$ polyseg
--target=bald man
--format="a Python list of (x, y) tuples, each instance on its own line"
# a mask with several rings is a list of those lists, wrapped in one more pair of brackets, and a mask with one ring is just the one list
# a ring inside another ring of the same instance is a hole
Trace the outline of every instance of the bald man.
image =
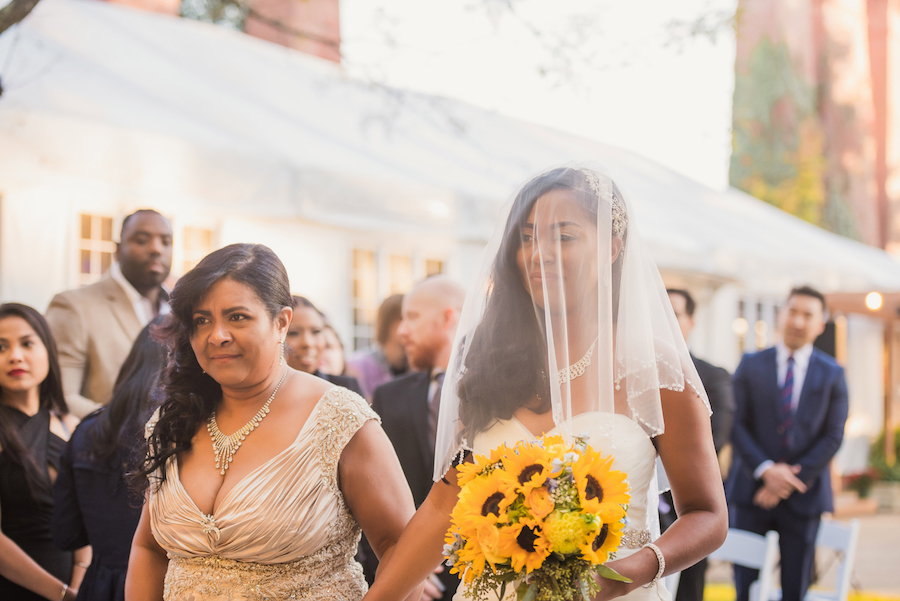
[[(417, 509), (422, 504), (431, 488), (432, 483), (437, 416), (440, 403), (440, 388), (449, 360), (465, 295), (465, 288), (446, 276), (434, 276), (421, 282), (403, 297), (402, 318), (398, 331), (405, 348), (410, 365), (415, 372), (384, 384), (377, 388), (374, 394), (372, 408), (382, 417), (382, 426), (393, 444), (413, 494)], [(450, 601), (459, 582), (457, 576), (445, 571), (437, 576), (441, 584), (428, 583), (422, 599), (440, 599)]]

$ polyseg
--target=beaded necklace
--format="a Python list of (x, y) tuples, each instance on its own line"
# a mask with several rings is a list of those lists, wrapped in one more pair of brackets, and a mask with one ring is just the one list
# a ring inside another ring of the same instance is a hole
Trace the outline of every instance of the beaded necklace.
[(212, 441), (216, 461), (215, 466), (220, 470), (220, 475), (225, 475), (234, 455), (240, 447), (246, 436), (258, 427), (263, 418), (269, 413), (269, 406), (275, 397), (287, 374), (288, 369), (285, 369), (277, 385), (269, 398), (249, 422), (230, 436), (224, 435), (219, 429), (216, 419), (216, 411), (212, 412), (207, 425)]
[(567, 383), (583, 375), (590, 364), (593, 351), (599, 338), (595, 338), (591, 345), (585, 354), (580, 360), (566, 368), (560, 370), (556, 376), (556, 384), (561, 385)]

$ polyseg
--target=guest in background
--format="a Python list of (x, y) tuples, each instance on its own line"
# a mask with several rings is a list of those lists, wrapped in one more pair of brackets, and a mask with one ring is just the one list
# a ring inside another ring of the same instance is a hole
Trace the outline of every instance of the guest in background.
[(79, 421), (69, 414), (64, 396), (56, 347), (45, 319), (33, 308), (15, 303), (0, 304), (0, 463), (0, 597), (3, 601), (74, 600), (90, 559), (90, 547), (81, 548), (74, 553), (57, 549), (53, 544), (50, 527), (53, 504), (52, 484), (60, 468), (60, 458), (67, 439)]
[[(711, 420), (712, 434), (716, 452), (720, 459), (720, 466), (728, 452), (735, 409), (734, 399), (730, 374), (726, 370), (699, 359), (691, 353), (691, 357), (703, 385), (707, 392), (712, 412)], [(704, 558), (694, 565), (682, 571), (680, 578), (675, 601), (703, 601), (707, 560)], [(686, 343), (695, 325), (694, 315), (697, 303), (686, 289), (667, 289), (667, 293)], [(673, 523), (677, 517), (671, 493), (667, 492), (661, 496), (659, 508), (661, 525), (664, 529)]]
[[(446, 276), (431, 276), (417, 285), (403, 298), (402, 319), (399, 329), (411, 366), (417, 371), (383, 384), (375, 391), (372, 408), (382, 417), (382, 427), (394, 446), (412, 493), (417, 509), (424, 502), (433, 484), (435, 439), (441, 387), (448, 364), (465, 295), (465, 288)], [(439, 586), (433, 581), (426, 583), (423, 599), (451, 600), (459, 584), (459, 577), (446, 569), (437, 575)]]
[(402, 309), (403, 295), (396, 294), (386, 298), (379, 307), (376, 323), (376, 345), (356, 352), (347, 360), (347, 373), (358, 380), (366, 398), (371, 403), (375, 388), (409, 371), (405, 348), (398, 331), (402, 318)]
[(91, 285), (57, 294), (50, 303), (46, 316), (59, 349), (64, 391), (68, 405), (75, 416), (82, 418), (109, 401), (117, 375), (124, 360), (141, 329), (155, 317), (169, 312), (168, 293), (162, 286), (170, 271), (172, 260), (172, 229), (169, 221), (156, 211), (144, 209), (127, 216), (123, 221), (114, 263), (100, 281)]
[(138, 448), (142, 447), (145, 425), (159, 401), (157, 382), (166, 360), (165, 347), (151, 338), (150, 329), (163, 318), (157, 318), (141, 331), (121, 369), (109, 404), (86, 418), (73, 433), (62, 459), (62, 467), (54, 488), (55, 502), (51, 527), (54, 541), (59, 548), (68, 550), (90, 545), (93, 550), (93, 558), (78, 592), (78, 599), (88, 601), (124, 601), (124, 588), (132, 539), (140, 518), (142, 500), (125, 484), (124, 477), (130, 466), (140, 461)]
[(292, 296), (293, 314), (285, 342), (286, 360), (289, 366), (299, 371), (311, 374), (348, 389), (361, 395), (361, 389), (355, 378), (341, 375), (330, 375), (321, 371), (319, 367), (323, 349), (325, 345), (324, 332), (326, 323), (324, 316), (311, 301), (301, 296)]
[[(778, 532), (781, 555), (781, 581), (784, 601), (799, 601), (806, 596), (815, 555), (815, 543), (822, 513), (834, 511), (829, 466), (842, 441), (848, 410), (848, 393), (843, 368), (829, 355), (813, 347), (813, 343), (824, 330), (826, 317), (825, 297), (809, 286), (792, 289), (778, 317), (782, 340), (774, 347), (743, 357), (734, 375), (736, 410), (733, 432), (734, 461), (726, 487), (734, 527), (761, 534), (773, 529)], [(737, 601), (748, 601), (751, 584), (757, 579), (757, 570), (734, 566)]]
[(324, 344), (320, 356), (320, 370), (327, 375), (346, 375), (346, 364), (344, 354), (344, 346), (334, 328), (326, 322), (323, 331)]

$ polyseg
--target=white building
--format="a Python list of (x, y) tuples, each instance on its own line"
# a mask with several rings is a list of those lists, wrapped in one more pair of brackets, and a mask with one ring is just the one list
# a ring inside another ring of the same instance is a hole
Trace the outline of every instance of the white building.
[[(210, 250), (234, 242), (260, 242), (273, 247), (288, 268), (293, 290), (319, 304), (351, 347), (367, 341), (377, 302), (427, 274), (443, 271), (465, 281), (494, 224), (498, 209), (528, 177), (554, 164), (591, 159), (604, 166), (632, 201), (639, 224), (669, 285), (689, 288), (700, 301), (693, 351), (732, 370), (743, 352), (773, 341), (774, 309), (792, 285), (808, 282), (826, 291), (900, 290), (900, 266), (882, 251), (832, 235), (738, 191), (716, 192), (630, 152), (483, 111), (457, 102), (349, 80), (339, 66), (223, 28), (89, 0), (43, 0), (23, 23), (0, 36), (3, 93), (0, 104), (0, 298), (45, 308), (54, 293), (97, 279), (109, 264), (122, 217), (140, 207), (154, 207), (171, 218), (175, 232), (175, 276), (180, 275)], [(881, 323), (854, 317), (861, 325), (847, 333), (863, 360), (846, 356), (855, 412), (869, 412), (876, 406)], [(858, 435), (880, 430), (883, 419), (874, 419)]]

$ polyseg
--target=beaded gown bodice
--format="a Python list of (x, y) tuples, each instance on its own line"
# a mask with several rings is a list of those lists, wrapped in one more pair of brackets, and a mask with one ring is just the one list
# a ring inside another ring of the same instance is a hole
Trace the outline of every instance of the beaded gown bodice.
[(169, 558), (164, 595), (165, 601), (248, 601), (284, 599), (332, 599), (340, 601), (359, 601), (367, 590), (361, 567), (353, 560), (360, 534), (359, 526), (347, 508), (338, 485), (338, 462), (345, 445), (366, 421), (379, 418), (359, 395), (335, 386), (320, 399), (292, 445), (245, 476), (226, 495), (212, 516), (203, 514), (183, 488), (174, 456), (167, 464), (167, 478), (157, 490), (151, 492), (148, 503), (152, 533)]
[[(645, 545), (659, 537), (658, 490), (656, 464), (657, 452), (646, 432), (635, 422), (624, 415), (594, 412), (575, 415), (572, 420), (572, 431), (579, 435), (586, 435), (591, 446), (602, 454), (613, 456), (613, 469), (626, 472), (631, 497), (627, 512), (627, 525), (617, 557), (623, 557), (635, 552)], [(499, 420), (486, 430), (476, 435), (473, 444), (474, 454), (490, 456), (491, 451), (503, 444), (511, 446), (520, 441), (538, 439), (514, 416), (511, 420)], [(650, 588), (639, 588), (620, 598), (632, 601), (671, 601), (671, 596), (661, 583)], [(466, 601), (466, 588), (463, 584), (454, 597), (454, 601)], [(502, 601), (516, 600), (515, 587), (509, 587), (507, 594)], [(546, 434), (557, 433), (555, 428)]]

